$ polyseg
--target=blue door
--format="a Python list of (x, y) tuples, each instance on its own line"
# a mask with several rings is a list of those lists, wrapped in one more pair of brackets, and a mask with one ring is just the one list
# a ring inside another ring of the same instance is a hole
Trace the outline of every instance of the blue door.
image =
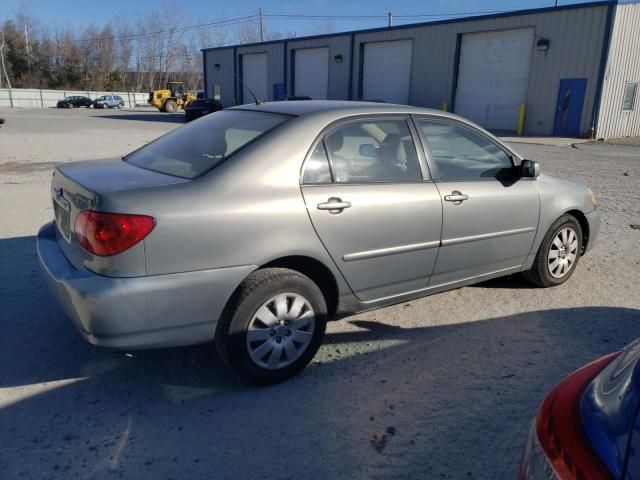
[(555, 136), (574, 137), (580, 136), (580, 128), (584, 99), (586, 91), (587, 79), (561, 79), (558, 95), (556, 113), (553, 133)]

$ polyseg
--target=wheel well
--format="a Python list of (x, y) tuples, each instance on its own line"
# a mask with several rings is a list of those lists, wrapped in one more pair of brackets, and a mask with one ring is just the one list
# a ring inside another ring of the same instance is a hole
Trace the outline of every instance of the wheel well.
[(338, 287), (334, 276), (330, 270), (321, 262), (310, 257), (300, 256), (289, 256), (274, 260), (260, 267), (261, 268), (287, 268), (298, 271), (311, 279), (321, 290), (327, 304), (327, 311), (330, 317), (337, 311), (338, 303)]
[(580, 224), (582, 231), (582, 237), (583, 235), (582, 244), (582, 252), (585, 252), (589, 239), (590, 232), (589, 229), (589, 224), (587, 219), (583, 212), (579, 210), (571, 210), (566, 213), (576, 218)]

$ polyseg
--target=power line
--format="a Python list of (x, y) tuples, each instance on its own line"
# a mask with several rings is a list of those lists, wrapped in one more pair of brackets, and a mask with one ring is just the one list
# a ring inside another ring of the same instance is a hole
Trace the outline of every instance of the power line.
[[(365, 15), (359, 14), (342, 14), (338, 15), (328, 14), (308, 14), (286, 13), (275, 13), (263, 13), (264, 17), (272, 18), (293, 19), (324, 20), (373, 20), (388, 19), (388, 13), (374, 14)], [(427, 14), (410, 13), (400, 14), (393, 13), (393, 18), (433, 18), (463, 16), (469, 16), (487, 14), (506, 13), (534, 7), (526, 6), (518, 6), (518, 8), (502, 9), (454, 12), (446, 12)]]
[(193, 25), (158, 31), (127, 34), (101, 37), (84, 38), (65, 41), (60, 43), (86, 43), (119, 40), (135, 39), (166, 34), (173, 34), (193, 30), (210, 28), (214, 27), (229, 26), (256, 20), (258, 16), (255, 14), (242, 17), (237, 17), (229, 19), (201, 24)]
[[(133, 40), (150, 37), (173, 34), (211, 28), (218, 28), (256, 22), (263, 33), (262, 19), (269, 19), (317, 21), (317, 20), (338, 21), (377, 21), (389, 19), (389, 13), (364, 15), (360, 14), (302, 14), (280, 13), (264, 13), (261, 9), (257, 13), (204, 23), (149, 32), (131, 33), (127, 34), (84, 38), (62, 41), (58, 44), (71, 44), (94, 43), (119, 40)], [(393, 14), (393, 18), (398, 20), (425, 19), (433, 19), (450, 17), (467, 16), (513, 12), (527, 7), (521, 7), (516, 9), (467, 11), (461, 12), (445, 12), (429, 14), (417, 14), (413, 13)]]

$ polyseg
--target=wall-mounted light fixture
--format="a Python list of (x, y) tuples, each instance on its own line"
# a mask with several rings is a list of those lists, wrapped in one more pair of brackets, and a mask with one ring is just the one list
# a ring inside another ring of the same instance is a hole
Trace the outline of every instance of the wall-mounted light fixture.
[(219, 65), (221, 64), (218, 63), (214, 64), (214, 68), (217, 70), (219, 70), (221, 66)]
[(540, 38), (537, 43), (536, 47), (538, 51), (545, 52), (549, 50), (550, 46), (550, 40), (545, 38)]
[(334, 56), (334, 61), (337, 63), (342, 63), (343, 61), (343, 56), (340, 54)]

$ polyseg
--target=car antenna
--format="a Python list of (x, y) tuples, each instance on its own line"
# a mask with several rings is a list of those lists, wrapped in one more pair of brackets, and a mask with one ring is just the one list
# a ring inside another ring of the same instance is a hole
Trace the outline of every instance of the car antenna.
[(247, 89), (247, 91), (251, 94), (254, 99), (256, 105), (261, 105), (263, 101), (260, 101), (256, 95), (243, 81), (234, 71), (234, 74), (235, 78), (239, 81), (242, 86)]

